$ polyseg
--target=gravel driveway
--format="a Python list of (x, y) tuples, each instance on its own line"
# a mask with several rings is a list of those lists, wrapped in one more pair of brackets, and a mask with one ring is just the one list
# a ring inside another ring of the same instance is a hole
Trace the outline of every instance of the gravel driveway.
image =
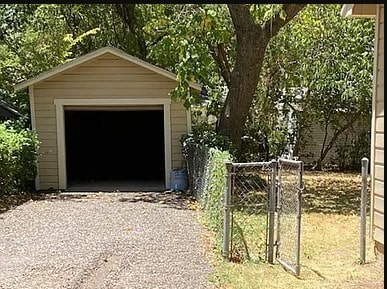
[(0, 215), (0, 289), (38, 288), (43, 289), (66, 288), (114, 288), (137, 289), (141, 288), (152, 289), (158, 288), (173, 289), (178, 288), (191, 289), (212, 288), (207, 279), (211, 269), (207, 262), (203, 245), (203, 230), (197, 220), (196, 212), (186, 208), (187, 199), (178, 194), (172, 193), (105, 193), (74, 197), (61, 195), (38, 201), (30, 201), (12, 210)]

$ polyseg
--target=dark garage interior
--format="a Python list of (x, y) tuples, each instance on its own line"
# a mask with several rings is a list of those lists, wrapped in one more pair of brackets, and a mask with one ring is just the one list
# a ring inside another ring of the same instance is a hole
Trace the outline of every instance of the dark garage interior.
[(79, 182), (110, 181), (160, 181), (164, 182), (165, 175), (164, 158), (164, 131), (163, 110), (80, 110), (65, 110), (65, 117), (66, 159), (68, 185)]

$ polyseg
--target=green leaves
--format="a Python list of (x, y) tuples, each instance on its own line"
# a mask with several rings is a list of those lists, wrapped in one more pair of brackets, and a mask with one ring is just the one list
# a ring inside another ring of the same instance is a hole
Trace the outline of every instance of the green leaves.
[(9, 193), (17, 189), (23, 189), (29, 182), (33, 181), (36, 174), (36, 163), (38, 144), (36, 136), (34, 132), (29, 130), (13, 128), (4, 124), (0, 124), (0, 194)]
[[(211, 55), (211, 49), (219, 43), (230, 43), (231, 32), (229, 28), (231, 23), (227, 14), (228, 12), (225, 5), (220, 5), (204, 4), (202, 5), (190, 4), (184, 5), (168, 5), (168, 13), (154, 14), (155, 18), (151, 18), (145, 26), (144, 30), (147, 34), (147, 39), (149, 46), (149, 60), (157, 65), (170, 70), (177, 74), (178, 87), (172, 92), (171, 96), (175, 99), (179, 98), (184, 100), (186, 107), (190, 106), (198, 101), (198, 96), (192, 94), (188, 87), (189, 81), (194, 81), (211, 87), (215, 87), (222, 83), (221, 77), (218, 73), (217, 65), (214, 61)], [(213, 95), (210, 97), (219, 98), (221, 95)]]

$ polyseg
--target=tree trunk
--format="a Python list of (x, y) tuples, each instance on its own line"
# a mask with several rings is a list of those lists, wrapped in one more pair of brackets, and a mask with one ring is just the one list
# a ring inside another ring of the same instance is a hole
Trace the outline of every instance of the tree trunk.
[(139, 11), (136, 11), (136, 4), (115, 4), (116, 10), (118, 14), (122, 19), (124, 23), (132, 34), (136, 41), (138, 52), (138, 57), (144, 60), (146, 60), (148, 52), (147, 51), (147, 47), (142, 30), (144, 25), (142, 18)]
[(275, 14), (270, 20), (261, 25), (256, 24), (253, 19), (249, 9), (249, 5), (243, 4), (228, 4), (229, 11), (234, 25), (236, 36), (236, 58), (235, 65), (231, 73), (231, 77), (229, 85), (229, 90), (218, 122), (217, 131), (231, 140), (238, 150), (241, 144), (241, 137), (243, 136), (245, 125), (258, 83), (261, 70), (264, 59), (267, 46), (271, 38), (275, 36), (281, 28), (293, 18), (307, 4), (284, 4), (283, 9), (286, 15), (284, 19), (280, 17), (279, 13)]
[(225, 103), (223, 107), (218, 126), (218, 132), (230, 139), (237, 148), (239, 148), (243, 134), (247, 117), (254, 98), (254, 96), (259, 80), (259, 72), (262, 66), (264, 52), (267, 46), (267, 40), (264, 40), (260, 43), (248, 34), (244, 38), (238, 46), (235, 66), (231, 74), (231, 79), (228, 94)]
[(327, 140), (328, 134), (329, 121), (326, 122), (325, 128), (325, 132), (323, 144), (320, 154), (319, 158), (317, 160), (315, 166), (312, 168), (316, 170), (321, 170), (322, 166), (322, 163), (329, 152), (333, 147), (340, 136), (356, 122), (356, 117), (349, 117), (348, 121), (341, 127), (339, 129), (335, 130), (332, 137), (327, 145), (325, 145)]

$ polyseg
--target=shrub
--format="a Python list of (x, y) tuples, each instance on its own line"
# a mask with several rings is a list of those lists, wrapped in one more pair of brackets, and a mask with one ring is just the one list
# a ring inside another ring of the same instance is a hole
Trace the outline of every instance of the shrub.
[(216, 232), (220, 232), (223, 224), (223, 199), (224, 193), (226, 186), (226, 178), (227, 172), (225, 164), (226, 161), (231, 161), (231, 155), (226, 151), (221, 151), (210, 147), (208, 156), (208, 160), (204, 182), (204, 191), (202, 200), (200, 202), (204, 211), (204, 214), (209, 227)]
[(231, 141), (230, 141), (225, 137), (221, 135), (216, 133), (215, 129), (211, 125), (204, 123), (195, 125), (192, 129), (192, 133), (187, 135), (183, 135), (180, 141), (181, 141), (183, 149), (183, 154), (186, 154), (187, 150), (192, 146), (203, 146), (216, 149), (223, 151), (230, 151), (232, 154), (235, 150)]
[(0, 195), (3, 194), (18, 190), (22, 190), (26, 189), (36, 176), (36, 167), (38, 144), (36, 133), (28, 129), (20, 128), (3, 123), (4, 124), (0, 124)]
[(357, 171), (361, 170), (361, 159), (364, 157), (370, 158), (370, 132), (366, 130), (358, 132), (358, 135), (342, 144), (338, 144), (336, 151), (336, 157), (332, 159), (332, 163), (337, 163), (341, 171), (347, 170), (352, 171)]

